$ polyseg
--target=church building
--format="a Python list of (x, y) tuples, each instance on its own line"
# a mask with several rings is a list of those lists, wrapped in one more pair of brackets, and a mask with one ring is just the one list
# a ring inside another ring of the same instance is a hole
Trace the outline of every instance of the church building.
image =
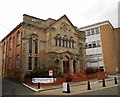
[(22, 22), (18, 25), (3, 39), (2, 39), (0, 43), (2, 48), (2, 76), (8, 78), (15, 78), (20, 77), (18, 78), (23, 78), (26, 73), (26, 72), (31, 71), (40, 66), (43, 65), (50, 66), (48, 65), (56, 64), (60, 66), (60, 70), (65, 74), (70, 72), (74, 74), (78, 72), (78, 70), (83, 69), (85, 69), (85, 51), (84, 47), (85, 41), (85, 35), (83, 31), (79, 31), (78, 28), (73, 25), (66, 15), (63, 16), (57, 20), (49, 18), (50, 19), (45, 20), (24, 14), (23, 17), (23, 22)]

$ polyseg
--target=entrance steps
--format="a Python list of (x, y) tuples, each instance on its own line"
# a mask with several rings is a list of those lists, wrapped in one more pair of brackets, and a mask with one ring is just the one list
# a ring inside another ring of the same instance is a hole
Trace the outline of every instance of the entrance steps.
[(80, 71), (76, 72), (78, 73), (74, 73), (70, 72), (66, 74), (64, 74), (64, 78), (65, 76), (66, 80), (69, 80), (70, 82), (70, 80), (74, 82), (78, 82), (83, 81), (89, 80), (88, 79), (85, 73)]

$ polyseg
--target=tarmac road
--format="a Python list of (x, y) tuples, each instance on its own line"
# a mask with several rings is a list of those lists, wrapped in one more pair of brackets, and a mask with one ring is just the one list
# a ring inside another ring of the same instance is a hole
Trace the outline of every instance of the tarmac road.
[(6, 79), (2, 79), (2, 95), (33, 95), (34, 93), (35, 92), (23, 86), (22, 84), (14, 82), (10, 80)]

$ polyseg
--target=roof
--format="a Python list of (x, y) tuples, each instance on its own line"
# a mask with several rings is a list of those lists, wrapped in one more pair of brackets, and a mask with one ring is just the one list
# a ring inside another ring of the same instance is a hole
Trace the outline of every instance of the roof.
[(110, 22), (108, 21), (110, 20), (106, 20), (106, 21), (99, 22), (94, 24), (85, 26), (78, 29), (82, 29), (90, 27), (97, 25), (104, 24), (105, 23), (109, 23), (110, 26), (114, 29), (114, 28)]
[[(27, 16), (32, 18), (37, 19), (43, 22), (44, 23), (43, 26), (45, 23), (46, 26), (44, 27), (50, 27), (51, 26), (58, 21), (64, 17), (67, 19), (75, 30), (77, 33), (79, 31), (78, 28), (73, 25), (66, 15), (64, 15), (58, 19), (56, 20), (51, 18), (45, 19), (47, 20), (42, 19), (32, 16), (25, 14), (23, 14), (23, 16)], [(15, 27), (11, 32), (0, 41), (1, 42), (5, 40), (7, 38), (13, 33), (20, 27), (23, 25), (24, 25), (25, 22), (24, 21), (22, 22)]]

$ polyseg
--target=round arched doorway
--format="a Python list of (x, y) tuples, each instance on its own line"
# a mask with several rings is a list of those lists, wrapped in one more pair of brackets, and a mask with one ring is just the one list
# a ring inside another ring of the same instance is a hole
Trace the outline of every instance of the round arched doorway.
[(65, 73), (69, 73), (69, 57), (67, 56), (65, 56), (63, 60), (63, 72)]

